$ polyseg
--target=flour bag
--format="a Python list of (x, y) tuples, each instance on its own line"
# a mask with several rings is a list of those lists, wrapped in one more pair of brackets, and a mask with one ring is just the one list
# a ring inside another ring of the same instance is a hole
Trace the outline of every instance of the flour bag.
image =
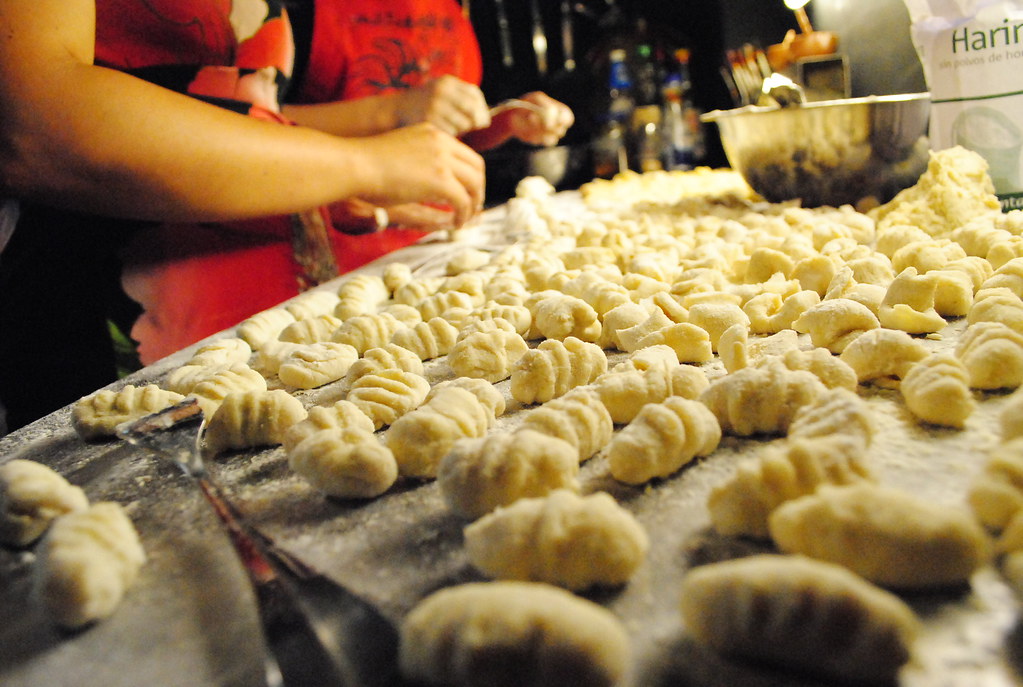
[(932, 149), (938, 150), (958, 145), (975, 151), (987, 160), (991, 177), (1004, 211), (1023, 208), (1023, 183), (1021, 179), (1021, 149), (1023, 145), (1023, 0), (903, 0), (910, 14), (912, 39), (920, 59), (932, 98), (929, 135)]

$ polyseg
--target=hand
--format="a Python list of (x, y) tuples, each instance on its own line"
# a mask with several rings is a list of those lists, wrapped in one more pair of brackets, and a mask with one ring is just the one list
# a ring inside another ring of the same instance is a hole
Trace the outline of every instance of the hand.
[(490, 125), (489, 109), (483, 94), (477, 86), (446, 74), (421, 86), (401, 93), (397, 98), (397, 118), (400, 126), (428, 122), (447, 133), (457, 136), (469, 131), (484, 128)]
[(373, 204), (386, 207), (411, 203), (446, 206), (451, 209), (453, 226), (459, 227), (478, 213), (482, 208), (484, 198), (485, 170), (483, 159), (467, 145), (431, 124), (418, 124), (377, 136), (359, 139), (359, 144), (369, 156), (373, 169), (353, 170), (353, 174), (364, 174), (366, 181), (375, 181), (369, 185), (369, 193), (361, 193), (360, 197)]
[[(430, 232), (454, 228), (454, 212), (449, 208), (444, 208), (418, 203), (411, 203), (389, 206), (384, 208), (359, 199), (352, 199), (331, 205), (331, 218), (335, 226), (342, 232), (355, 234), (372, 233), (391, 227), (413, 229)], [(381, 225), (381, 217), (386, 218)]]
[(519, 99), (536, 104), (542, 108), (541, 113), (523, 108), (511, 109), (498, 118), (505, 118), (510, 135), (526, 143), (547, 146), (555, 145), (567, 132), (574, 123), (574, 115), (569, 107), (541, 92), (533, 92), (524, 95)]

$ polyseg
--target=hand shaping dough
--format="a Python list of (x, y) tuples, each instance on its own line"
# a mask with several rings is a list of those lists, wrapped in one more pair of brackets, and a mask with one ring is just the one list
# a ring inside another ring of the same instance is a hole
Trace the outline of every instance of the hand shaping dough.
[(545, 496), (520, 499), (508, 506), (499, 507), (464, 529), (466, 551), (471, 564), (490, 578), (544, 582), (579, 592), (597, 586), (611, 587), (624, 585), (643, 561), (649, 544), (646, 532), (634, 517), (605, 492), (582, 496), (570, 490), (556, 490)]
[(685, 399), (679, 396), (670, 396), (662, 402), (645, 404), (635, 418), (612, 439), (607, 450), (611, 475), (617, 480), (629, 484), (641, 484), (656, 478), (669, 476), (698, 456), (707, 456), (717, 448), (721, 438), (721, 431), (716, 418), (707, 407), (698, 401)]
[(129, 384), (118, 391), (100, 390), (78, 401), (73, 407), (71, 421), (76, 433), (85, 441), (114, 436), (117, 425), (164, 409), (184, 400), (184, 395), (162, 389), (153, 383), (139, 388)]
[[(42, 536), (55, 518), (66, 513), (83, 510), (88, 507), (88, 500), (82, 489), (67, 482), (64, 477), (47, 466), (37, 462), (23, 459), (13, 459), (0, 466), (0, 544), (18, 547), (28, 546)], [(574, 450), (571, 454), (574, 463)]]
[(316, 488), (331, 496), (344, 499), (355, 498), (363, 499), (376, 497), (388, 490), (398, 478), (398, 466), (390, 449), (383, 445), (371, 431), (354, 427), (320, 430), (310, 435), (288, 451), (289, 466)]
[(400, 628), (399, 663), (402, 676), (411, 681), (437, 687), (613, 687), (623, 678), (631, 659), (628, 635), (617, 617), (601, 606), (553, 586), (526, 582), (468, 583), (440, 590), (423, 600), (405, 617)]
[(783, 556), (763, 554), (699, 567), (688, 573), (682, 584), (681, 611), (684, 625), (696, 640), (726, 655), (766, 662), (844, 684), (874, 685), (894, 684), (899, 669), (911, 659), (911, 647), (922, 625), (912, 610), (900, 598), (871, 584), (840, 566), (796, 556)]
[(210, 419), (204, 435), (204, 449), (212, 456), (222, 451), (277, 444), (281, 444), (288, 428), (306, 418), (307, 413), (301, 402), (286, 391), (278, 389), (271, 391), (249, 391), (229, 394)]
[(56, 623), (65, 628), (75, 629), (111, 615), (135, 580), (146, 557), (133, 524), (119, 504), (103, 501), (84, 510), (72, 512), (57, 518), (43, 540), (34, 572), (34, 591)]
[(768, 523), (771, 536), (778, 548), (787, 553), (796, 553), (843, 565), (866, 579), (883, 586), (902, 589), (922, 590), (965, 584), (974, 571), (988, 561), (991, 549), (989, 538), (968, 510), (931, 502), (892, 488), (863, 482), (844, 486), (823, 485), (816, 493), (798, 498), (781, 505), (770, 514)]
[(454, 513), (473, 521), (500, 506), (506, 506), (522, 498), (543, 496), (557, 489), (579, 490), (578, 476), (579, 464), (575, 448), (564, 440), (527, 429), (514, 432), (493, 432), (484, 437), (458, 440), (440, 463), (437, 476), (438, 484), (447, 505)]

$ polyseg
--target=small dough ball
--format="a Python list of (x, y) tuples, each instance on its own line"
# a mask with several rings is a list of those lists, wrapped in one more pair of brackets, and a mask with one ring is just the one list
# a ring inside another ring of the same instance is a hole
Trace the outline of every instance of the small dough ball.
[(630, 642), (621, 621), (605, 608), (561, 589), (540, 583), (516, 582), (468, 583), (438, 591), (420, 602), (406, 617), (400, 626), (399, 663), (402, 675), (409, 680), (431, 686), (489, 687), (610, 687), (619, 683), (630, 662)]
[(500, 506), (508, 505), (521, 498), (542, 496), (556, 489), (578, 490), (579, 463), (576, 448), (566, 441), (528, 429), (522, 429), (515, 432), (495, 432), (484, 437), (458, 440), (441, 462), (437, 477), (441, 492), (448, 507), (460, 516), (473, 520), (482, 516)]
[(55, 518), (66, 513), (83, 510), (88, 507), (88, 499), (82, 489), (67, 482), (64, 477), (47, 466), (31, 460), (13, 459), (0, 467), (0, 544), (21, 547), (27, 546), (41, 537)]
[(546, 582), (577, 591), (599, 586), (619, 586), (626, 583), (645, 558), (649, 543), (646, 532), (634, 517), (605, 492), (582, 496), (567, 490), (556, 490), (544, 497), (523, 498), (508, 506), (498, 508), (465, 528), (465, 545), (469, 560), (479, 570), (492, 578)]
[(86, 509), (57, 517), (43, 541), (34, 573), (34, 591), (56, 623), (65, 628), (74, 629), (105, 618), (112, 614), (136, 579), (146, 557), (133, 524), (120, 505), (112, 502), (100, 502)]

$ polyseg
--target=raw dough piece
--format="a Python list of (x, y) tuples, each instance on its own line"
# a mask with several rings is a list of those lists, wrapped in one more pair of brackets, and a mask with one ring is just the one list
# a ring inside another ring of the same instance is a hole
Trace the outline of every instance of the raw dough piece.
[(457, 440), (440, 464), (437, 476), (438, 484), (447, 506), (455, 513), (470, 520), (478, 518), (500, 506), (508, 505), (522, 498), (543, 496), (557, 489), (579, 490), (578, 476), (579, 464), (575, 448), (564, 440), (527, 429), (512, 432), (495, 432), (479, 438)]
[(587, 303), (581, 299), (553, 291), (540, 292), (534, 302), (532, 298), (527, 304), (532, 314), (532, 331), (529, 338), (563, 339), (573, 336), (587, 342), (596, 342), (600, 336), (602, 327), (596, 311)]
[(866, 306), (856, 301), (846, 298), (837, 298), (823, 301), (803, 312), (792, 324), (792, 328), (801, 333), (808, 333), (814, 346), (823, 347), (834, 353), (841, 353), (850, 342), (865, 332), (879, 327), (880, 323), (874, 313)]
[(412, 270), (408, 264), (403, 262), (394, 262), (385, 267), (382, 277), (384, 283), (389, 293), (393, 294), (396, 290), (413, 279)]
[(470, 563), (488, 577), (498, 579), (545, 582), (577, 592), (597, 586), (612, 587), (624, 585), (643, 561), (649, 544), (646, 532), (633, 516), (604, 491), (583, 497), (570, 490), (556, 490), (545, 496), (519, 499), (510, 505), (500, 507), (464, 528), (465, 546)]
[(255, 351), (260, 349), (266, 342), (277, 339), (282, 330), (296, 320), (295, 316), (286, 309), (278, 307), (262, 311), (253, 315), (238, 325), (236, 332), (238, 337), (242, 339)]
[(927, 357), (928, 352), (925, 346), (905, 332), (893, 329), (879, 328), (864, 333), (854, 339), (841, 353), (840, 359), (851, 367), (856, 373), (857, 378), (861, 383), (872, 382), (887, 386), (893, 385), (906, 376), (912, 366)]
[(705, 303), (695, 305), (689, 309), (689, 323), (707, 331), (713, 351), (717, 351), (719, 341), (723, 333), (729, 328), (735, 325), (742, 325), (748, 329), (750, 325), (750, 319), (737, 304), (718, 304)]
[(940, 331), (947, 324), (934, 308), (936, 281), (928, 275), (918, 275), (915, 268), (907, 267), (890, 283), (878, 313), (879, 320), (882, 327), (900, 330), (913, 334), (922, 334)]
[(327, 290), (318, 289), (304, 292), (284, 303), (282, 307), (294, 316), (297, 321), (330, 314), (339, 302), (338, 295)]
[(388, 343), (393, 335), (399, 330), (407, 326), (393, 315), (386, 313), (372, 313), (359, 315), (346, 319), (343, 324), (336, 329), (331, 338), (333, 342), (343, 343), (353, 346), (361, 356), (370, 349), (381, 347)]
[(570, 336), (564, 340), (548, 339), (540, 343), (535, 349), (527, 350), (514, 364), (511, 376), (511, 396), (522, 404), (544, 403), (563, 395), (573, 388), (590, 383), (607, 370), (607, 356), (599, 346)]
[(623, 678), (631, 660), (629, 637), (617, 617), (601, 606), (553, 586), (526, 582), (468, 583), (440, 590), (421, 601), (405, 618), (400, 626), (399, 663), (402, 676), (414, 682), (439, 687), (613, 687)]
[(701, 363), (708, 362), (713, 359), (713, 348), (710, 335), (706, 330), (692, 323), (678, 323), (665, 326), (642, 337), (636, 345), (635, 352), (654, 346), (668, 346), (673, 350), (677, 361), (689, 363)]
[(424, 402), (429, 403), (436, 396), (448, 388), (455, 387), (466, 390), (473, 394), (494, 419), (502, 416), (507, 408), (503, 394), (493, 384), (481, 379), (466, 377), (457, 377), (439, 382), (432, 387)]
[(761, 458), (742, 460), (729, 480), (713, 488), (708, 498), (708, 507), (715, 530), (725, 536), (744, 535), (759, 538), (768, 538), (768, 517), (773, 510), (786, 501), (812, 493), (824, 484), (845, 484), (876, 480), (864, 461), (865, 445), (857, 437), (838, 435), (795, 439), (767, 450)]
[(907, 408), (922, 422), (961, 429), (965, 427), (966, 421), (978, 405), (970, 392), (969, 373), (963, 363), (950, 352), (941, 352), (932, 354), (911, 367), (902, 382), (900, 389)]
[(892, 488), (862, 482), (844, 486), (823, 485), (813, 494), (798, 498), (781, 505), (770, 514), (768, 524), (772, 539), (782, 552), (800, 554), (843, 565), (868, 580), (886, 587), (910, 590), (931, 589), (965, 584), (975, 570), (988, 561), (992, 549), (988, 537), (968, 510), (932, 502)]
[(794, 415), (802, 407), (814, 402), (827, 388), (810, 372), (789, 370), (781, 360), (768, 359), (761, 367), (743, 369), (716, 380), (701, 394), (700, 400), (708, 406), (717, 418), (724, 433), (740, 436), (750, 436), (756, 434), (785, 434)]
[(966, 368), (969, 374), (969, 384), (971, 388), (988, 390), (995, 389), (1014, 389), (1023, 384), (1023, 334), (999, 322), (978, 322), (967, 327), (958, 341), (955, 352)]
[(317, 432), (328, 429), (359, 429), (372, 434), (375, 430), (374, 422), (354, 404), (347, 400), (339, 400), (329, 407), (316, 406), (309, 409), (306, 418), (288, 428), (285, 434), (283, 445), (286, 451), (290, 451), (302, 441)]
[(629, 484), (641, 484), (659, 477), (665, 477), (675, 472), (695, 458), (710, 455), (717, 447), (721, 438), (721, 430), (716, 418), (704, 404), (677, 396), (672, 396), (659, 403), (647, 403), (629, 424), (613, 437), (607, 450), (611, 475), (617, 480)]
[(799, 438), (826, 437), (834, 435), (840, 435), (859, 441), (864, 448), (869, 447), (876, 430), (875, 422), (867, 403), (854, 392), (842, 387), (835, 387), (821, 394), (814, 402), (799, 409), (789, 426), (788, 437), (792, 439)]
[(129, 384), (117, 391), (106, 389), (98, 391), (76, 402), (72, 409), (71, 422), (78, 436), (87, 441), (114, 436), (117, 425), (164, 409), (184, 400), (184, 395), (162, 389), (154, 384), (138, 387)]
[(54, 621), (63, 628), (75, 629), (105, 618), (112, 614), (136, 579), (146, 557), (133, 524), (119, 504), (101, 501), (84, 510), (72, 512), (57, 518), (42, 542), (34, 572), (34, 591)]
[[(66, 513), (83, 510), (89, 505), (86, 495), (80, 487), (72, 485), (61, 475), (47, 466), (34, 461), (16, 458), (0, 466), (0, 544), (18, 547), (28, 546), (42, 536), (55, 518)], [(572, 450), (570, 454), (575, 464), (575, 454)]]
[(425, 322), (436, 317), (443, 317), (446, 311), (456, 308), (465, 308), (470, 310), (478, 305), (477, 300), (469, 294), (459, 291), (446, 291), (435, 293), (426, 297), (414, 304)]
[(391, 342), (413, 352), (422, 360), (428, 360), (448, 354), (457, 340), (459, 330), (442, 317), (436, 317), (429, 320), (398, 331), (391, 337)]
[[(473, 323), (499, 319), (504, 320), (511, 324), (516, 332), (525, 337), (531, 326), (532, 322), (532, 314), (526, 305), (502, 305), (498, 303), (489, 303), (470, 311), (468, 317), (460, 326), (463, 331)], [(460, 333), (459, 338), (463, 338), (464, 334)]]
[(227, 395), (235, 392), (254, 391), (266, 392), (267, 387), (265, 378), (258, 372), (244, 364), (235, 364), (228, 368), (221, 369), (193, 386), (188, 395), (195, 398), (203, 410), (207, 417), (212, 417)]
[(496, 330), (489, 332), (477, 332), (469, 335), (455, 344), (448, 356), (448, 363), (456, 375), (481, 379), (495, 383), (510, 377), (515, 362), (530, 348), (525, 340), (517, 333)]
[(791, 350), (778, 357), (789, 370), (804, 370), (814, 374), (828, 389), (843, 388), (852, 391), (857, 390), (858, 380), (856, 372), (850, 365), (824, 348), (815, 348), (809, 351), (797, 350)]
[(1023, 335), (1023, 300), (1009, 289), (1004, 287), (982, 289), (978, 291), (967, 316), (967, 323), (971, 325), (981, 322), (1000, 322)]
[(185, 364), (185, 366), (195, 365), (208, 367), (227, 366), (236, 363), (248, 363), (252, 353), (252, 347), (242, 339), (237, 337), (225, 337), (200, 347)]
[(615, 424), (624, 424), (632, 421), (644, 405), (663, 401), (670, 396), (678, 396), (689, 399), (699, 398), (709, 385), (706, 375), (701, 368), (684, 364), (659, 364), (642, 371), (638, 370), (611, 371), (600, 376), (592, 385)]
[(423, 376), (400, 370), (391, 369), (360, 377), (356, 383), (351, 386), (347, 399), (365, 413), (374, 423), (376, 429), (392, 424), (399, 418), (421, 405), (430, 390), (430, 384)]
[(305, 345), (291, 352), (282, 362), (277, 374), (282, 383), (300, 389), (310, 389), (319, 387), (341, 379), (345, 376), (350, 368), (360, 356), (357, 350), (350, 345), (328, 341), (322, 341)]
[(309, 344), (329, 341), (332, 335), (342, 323), (341, 319), (329, 314), (322, 314), (312, 317), (304, 318), (290, 324), (282, 330), (278, 337), (279, 341), (301, 344)]
[(388, 299), (390, 291), (385, 284), (383, 278), (378, 276), (361, 273), (345, 279), (337, 290), (338, 301), (333, 310), (333, 315), (343, 320), (366, 314), (375, 313), (380, 305)]
[(1023, 438), (1013, 438), (998, 445), (992, 450), (982, 469), (974, 478), (968, 493), (968, 502), (981, 523), (995, 532), (1001, 532), (1023, 509)]
[(371, 431), (356, 427), (347, 427), (334, 429), (324, 429), (311, 434), (287, 452), (289, 466), (316, 488), (331, 496), (346, 499), (364, 499), (376, 497), (387, 491), (397, 479), (398, 469), (394, 456), (390, 449), (381, 443)]
[(450, 387), (437, 394), (427, 403), (397, 419), (386, 433), (385, 440), (398, 462), (399, 471), (402, 476), (423, 479), (436, 477), (439, 464), (458, 439), (483, 437), (495, 421), (494, 414), (471, 392), (459, 387)]
[(682, 584), (681, 612), (685, 628), (700, 642), (725, 655), (765, 662), (842, 684), (873, 685), (894, 684), (899, 669), (911, 659), (913, 643), (922, 625), (910, 607), (896, 596), (873, 585), (840, 566), (801, 557), (763, 554), (699, 567), (688, 573)]
[(363, 357), (353, 363), (345, 377), (346, 385), (350, 388), (355, 385), (361, 377), (370, 374), (377, 374), (384, 370), (391, 369), (401, 370), (420, 375), (424, 374), (423, 362), (412, 352), (395, 344), (389, 343), (381, 347), (370, 349), (364, 353)]
[(214, 455), (226, 450), (281, 444), (288, 428), (306, 418), (307, 413), (301, 402), (286, 391), (278, 389), (271, 391), (247, 391), (228, 394), (210, 419), (204, 435), (204, 450)]
[(614, 428), (610, 414), (592, 387), (578, 387), (567, 394), (528, 411), (519, 427), (533, 429), (546, 434), (564, 439), (577, 448), (579, 463), (584, 462), (609, 443), (612, 437)]

